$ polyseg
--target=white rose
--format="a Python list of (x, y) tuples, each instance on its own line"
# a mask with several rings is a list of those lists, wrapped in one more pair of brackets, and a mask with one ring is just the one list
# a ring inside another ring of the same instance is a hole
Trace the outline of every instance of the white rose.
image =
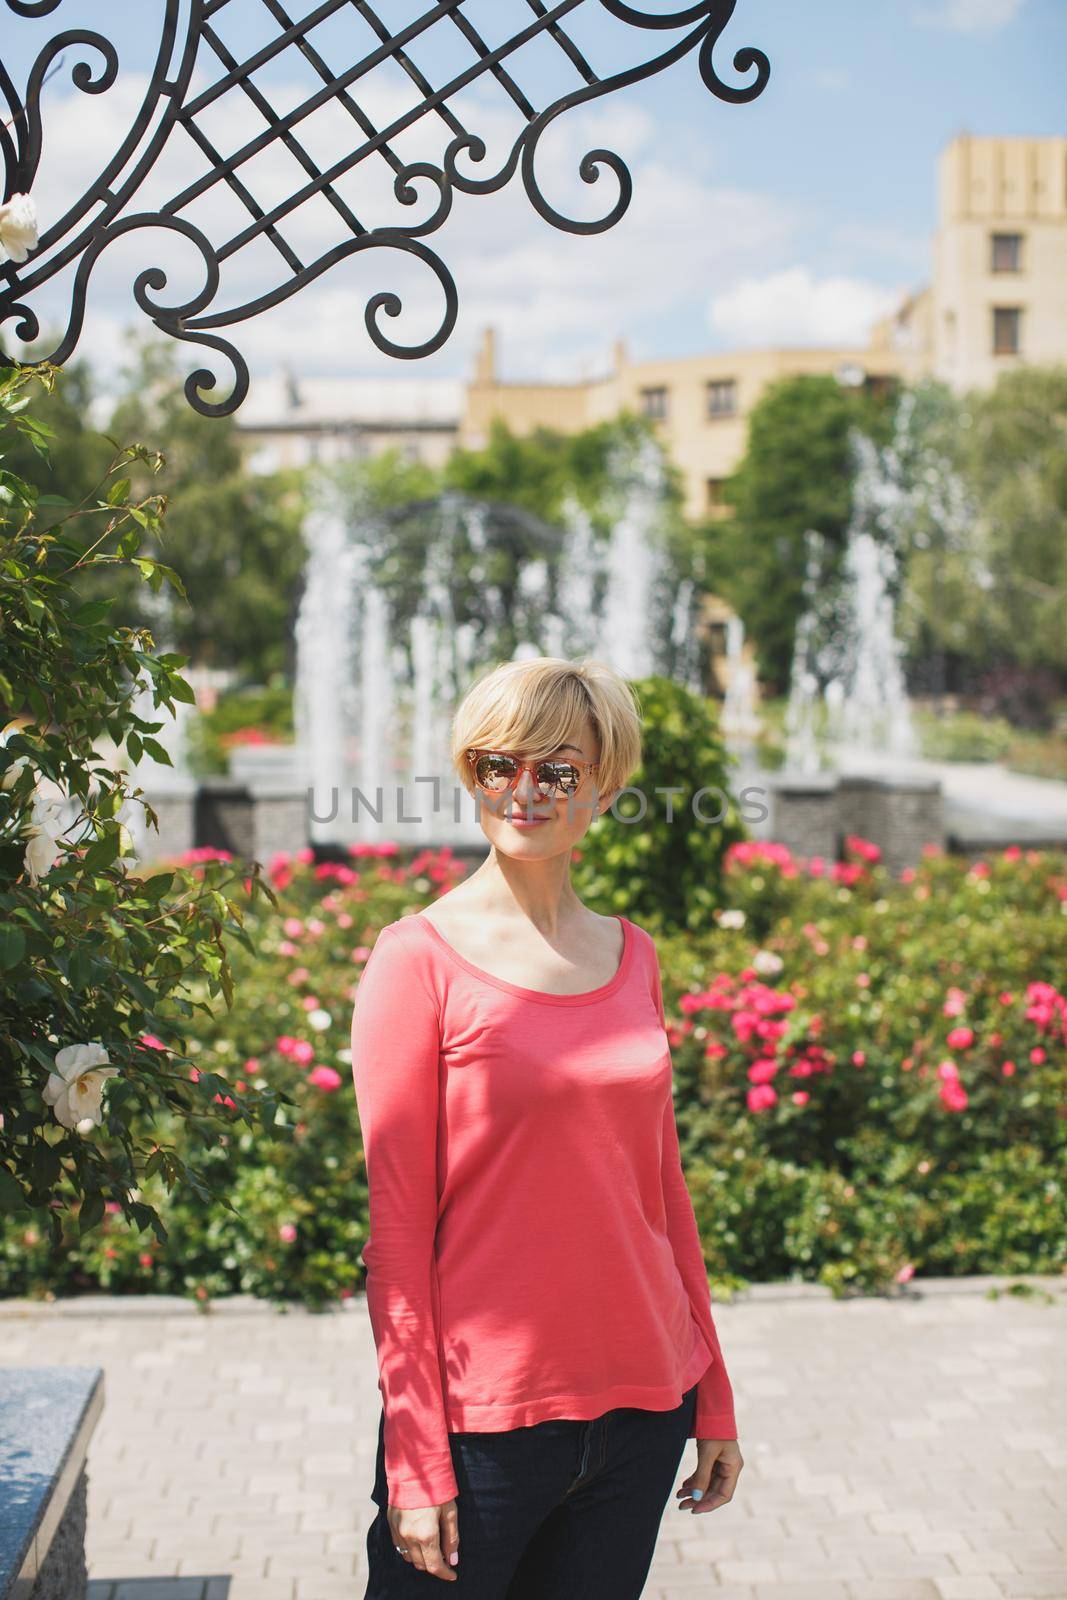
[(24, 867), (33, 886), (53, 867), (65, 848), (63, 841), (66, 828), (63, 818), (66, 802), (62, 792), (49, 781), (39, 785), (34, 797), (31, 821), (25, 831), (27, 843), (24, 855)]
[(310, 1027), (318, 1031), (323, 1031), (331, 1026), (332, 1020), (330, 1013), (323, 1009), (318, 1008), (308, 1012), (307, 1021)]
[(24, 853), (24, 868), (28, 875), (31, 885), (36, 886), (41, 877), (45, 876), (55, 864), (61, 852), (57, 837), (45, 823), (33, 823), (27, 830), (27, 841)]
[(12, 262), (21, 263), (25, 261), (30, 250), (36, 248), (38, 243), (38, 222), (35, 203), (28, 194), (15, 194), (6, 202), (0, 205), (0, 247)]
[(718, 920), (721, 927), (733, 930), (740, 930), (745, 926), (746, 915), (742, 909), (729, 909), (722, 911), (719, 915)]
[(754, 969), (762, 976), (776, 976), (782, 971), (784, 963), (782, 958), (777, 954), (771, 951), (760, 949), (754, 956), (751, 963)]
[(52, 1106), (57, 1120), (62, 1126), (84, 1133), (102, 1122), (102, 1093), (105, 1079), (118, 1074), (118, 1069), (110, 1066), (108, 1052), (99, 1042), (67, 1045), (55, 1054), (56, 1071), (50, 1074), (42, 1093), (45, 1102)]
[(9, 790), (13, 787), (19, 776), (29, 763), (29, 758), (23, 755), (17, 757), (4, 771), (0, 779), (0, 790)]

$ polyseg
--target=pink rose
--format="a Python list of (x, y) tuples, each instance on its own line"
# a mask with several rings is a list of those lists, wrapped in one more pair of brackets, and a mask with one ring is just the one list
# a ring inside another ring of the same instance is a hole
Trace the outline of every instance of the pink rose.
[(340, 1074), (330, 1067), (320, 1064), (309, 1073), (307, 1081), (314, 1086), (325, 1091), (334, 1091), (340, 1087), (342, 1080)]
[(955, 1112), (965, 1110), (968, 1104), (968, 1096), (962, 1085), (956, 1078), (942, 1083), (940, 1090), (940, 1096), (941, 1102), (946, 1109)]

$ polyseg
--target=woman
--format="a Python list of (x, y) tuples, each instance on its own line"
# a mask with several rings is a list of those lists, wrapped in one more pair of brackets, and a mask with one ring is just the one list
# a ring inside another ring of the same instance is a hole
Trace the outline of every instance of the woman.
[(352, 1067), (367, 1164), (371, 1232), (363, 1253), (382, 1399), (366, 1600), (425, 1594), (426, 1574), (457, 1583), (478, 1600), (625, 1600), (640, 1595), (687, 1438), (697, 1439), (697, 1464), (680, 1489), (680, 1508), (707, 1512), (731, 1499), (741, 1466), (731, 1389), (712, 1317), (706, 1269), (680, 1162), (657, 952), (650, 934), (624, 916), (599, 916), (581, 904), (570, 879), (571, 851), (641, 762), (640, 711), (628, 683), (603, 662), (537, 658), (506, 662), (474, 684), (452, 722), (452, 764), (476, 802), (490, 852), (476, 872), (424, 910), (382, 928), (360, 981), (353, 1014)]

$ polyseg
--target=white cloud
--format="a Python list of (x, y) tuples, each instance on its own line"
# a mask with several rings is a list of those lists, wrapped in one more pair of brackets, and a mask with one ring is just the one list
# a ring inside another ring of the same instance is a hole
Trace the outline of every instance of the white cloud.
[(866, 345), (872, 323), (898, 305), (903, 291), (887, 289), (866, 279), (839, 276), (816, 279), (807, 267), (797, 266), (768, 275), (745, 279), (727, 292), (712, 297), (708, 307), (708, 326), (732, 346), (817, 345)]
[(936, 5), (922, 7), (913, 13), (913, 20), (921, 26), (937, 27), (968, 34), (991, 33), (999, 30), (1013, 21), (1022, 8), (1025, 0), (939, 0)]

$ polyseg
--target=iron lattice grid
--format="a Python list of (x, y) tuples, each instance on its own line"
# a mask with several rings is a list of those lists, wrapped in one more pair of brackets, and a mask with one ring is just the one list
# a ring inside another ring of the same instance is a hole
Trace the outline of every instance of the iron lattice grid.
[[(463, 8), (467, 0), (436, 0), (402, 26), (390, 28), (369, 0), (319, 0), (298, 19), (292, 13), (310, 0), (256, 0), (264, 26), (263, 43), (240, 60), (223, 35), (224, 14), (237, 0), (160, 0), (159, 46), (143, 100), (118, 150), (66, 213), (45, 228), (27, 262), (0, 265), (0, 325), (17, 317), (16, 335), (26, 343), (40, 338), (40, 322), (28, 299), (41, 285), (75, 262), (68, 324), (49, 360), (62, 365), (76, 348), (84, 320), (89, 279), (99, 256), (115, 239), (139, 229), (169, 230), (190, 242), (203, 261), (203, 285), (183, 303), (163, 303), (169, 275), (162, 265), (143, 269), (132, 284), (135, 303), (158, 327), (177, 339), (213, 348), (231, 363), (235, 383), (225, 399), (209, 399), (218, 381), (205, 367), (189, 373), (184, 389), (191, 405), (205, 416), (233, 413), (248, 393), (249, 370), (238, 348), (219, 332), (277, 305), (346, 258), (367, 249), (398, 248), (426, 264), (444, 293), (444, 315), (432, 336), (415, 345), (389, 339), (379, 319), (401, 314), (400, 296), (389, 290), (372, 294), (363, 313), (370, 338), (379, 349), (401, 359), (424, 357), (444, 345), (456, 322), (459, 295), (451, 272), (425, 240), (449, 217), (455, 193), (486, 194), (503, 188), (518, 170), (532, 206), (553, 227), (580, 234), (612, 228), (629, 207), (633, 181), (623, 159), (606, 148), (591, 149), (578, 164), (582, 181), (594, 185), (606, 168), (619, 188), (613, 205), (593, 220), (568, 217), (551, 205), (539, 186), (535, 166), (541, 136), (564, 112), (650, 77), (695, 51), (701, 80), (714, 96), (734, 104), (754, 100), (766, 86), (771, 68), (764, 52), (748, 46), (735, 51), (732, 67), (750, 81), (732, 86), (719, 77), (712, 55), (735, 10), (736, 0), (708, 0), (646, 12), (623, 0), (522, 0), (530, 19), (498, 44), (490, 46)], [(6, 197), (32, 191), (44, 144), (41, 89), (66, 52), (78, 52), (70, 75), (75, 88), (88, 95), (104, 95), (119, 78), (117, 46), (96, 30), (78, 27), (55, 33), (34, 57), (23, 95), (0, 59), (0, 90), (10, 113), (0, 132)], [(600, 77), (563, 23), (584, 5), (667, 44), (639, 64)], [(478, 172), (487, 160), (487, 141), (466, 125), (456, 106), (464, 90), (491, 76), (524, 124), (504, 163), (494, 172)], [(431, 212), (405, 225), (375, 226), (342, 191), (345, 178), (369, 162), (386, 163), (398, 204), (416, 209), (429, 191), (436, 198)], [(176, 127), (183, 129), (206, 159), (207, 169), (156, 210), (132, 209)], [(539, 109), (519, 84), (513, 60), (524, 45), (550, 39), (562, 54), (575, 86)], [(283, 269), (271, 287), (242, 303), (215, 306), (224, 267), (266, 241)], [(359, 93), (386, 63), (404, 73), (417, 93), (414, 105), (377, 127)], [(470, 63), (436, 86), (417, 64), (412, 52), (434, 29), (460, 35), (470, 53)], [(376, 42), (357, 60), (336, 71), (323, 53), (321, 29), (333, 18), (356, 13)], [(280, 145), (304, 176), (280, 201), (262, 204), (249, 177), (249, 162)], [(289, 227), (311, 203), (331, 206), (344, 233), (341, 241), (305, 260), (291, 241)], [(295, 48), (321, 86), (282, 112), (271, 102), (265, 71)], [(262, 120), (262, 130), (227, 153), (217, 147), (209, 113), (233, 96), (244, 97)], [(300, 126), (327, 105), (344, 112), (351, 140), (332, 163), (315, 157)], [(215, 241), (184, 212), (223, 186), (240, 207), (241, 226)], [(405, 161), (394, 147), (407, 130), (431, 117), (441, 124), (448, 141), (440, 161)], [(63, 0), (4, 0), (10, 12), (32, 24), (58, 10)]]

